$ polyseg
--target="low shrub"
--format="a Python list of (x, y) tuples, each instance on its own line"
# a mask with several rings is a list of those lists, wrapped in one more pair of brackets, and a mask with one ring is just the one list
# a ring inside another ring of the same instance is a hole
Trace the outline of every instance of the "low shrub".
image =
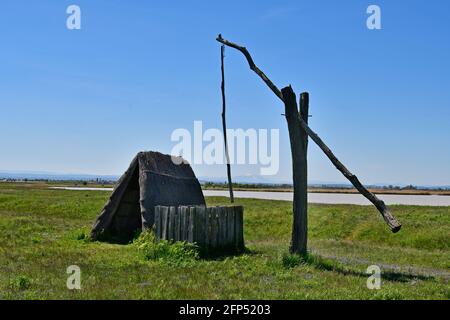
[(150, 260), (168, 263), (178, 265), (185, 265), (194, 262), (199, 259), (199, 252), (198, 247), (194, 244), (183, 242), (172, 242), (165, 240), (157, 240), (152, 231), (143, 231), (140, 235), (134, 242), (138, 249), (146, 260)]

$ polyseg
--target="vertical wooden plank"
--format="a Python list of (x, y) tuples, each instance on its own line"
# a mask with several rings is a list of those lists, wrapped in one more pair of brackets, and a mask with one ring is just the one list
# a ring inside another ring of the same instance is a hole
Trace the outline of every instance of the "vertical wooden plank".
[(199, 207), (195, 207), (193, 218), (193, 222), (192, 220), (193, 226), (193, 242), (194, 242), (198, 244), (199, 238), (199, 230), (198, 226), (199, 214)]
[(183, 241), (182, 228), (182, 208), (180, 207), (178, 207), (178, 237), (178, 241)]
[(164, 214), (165, 215), (165, 219), (166, 227), (165, 226), (166, 233), (165, 240), (170, 240), (169, 237), (169, 231), (170, 221), (170, 217), (169, 213), (170, 209), (169, 207), (165, 207)]
[(227, 244), (228, 230), (227, 225), (228, 207), (222, 207), (221, 214), (222, 235), (221, 246), (225, 247)]
[(185, 226), (185, 206), (179, 206), (179, 212), (180, 226), (180, 230), (179, 241), (185, 241), (185, 232), (184, 234)]
[(164, 207), (160, 206), (160, 229), (161, 227), (160, 234), (160, 240), (164, 239), (164, 226), (165, 228), (164, 219)]
[(159, 211), (160, 215), (159, 213), (159, 222), (158, 226), (159, 230), (158, 235), (159, 236), (158, 238), (159, 240), (162, 239), (163, 226), (163, 221), (164, 217), (163, 214), (164, 208), (160, 206)]
[(210, 219), (211, 223), (210, 244), (211, 247), (213, 251), (214, 250), (217, 248), (218, 228), (218, 219), (217, 215), (218, 207), (214, 207), (212, 208), (211, 209), (211, 215)]
[(205, 248), (206, 238), (206, 228), (205, 224), (206, 220), (206, 207), (202, 206), (200, 206), (196, 209), (197, 215), (197, 225), (198, 245), (203, 249)]
[(216, 247), (219, 248), (220, 244), (220, 212), (221, 208), (219, 207), (217, 207), (216, 210), (216, 226), (217, 230), (216, 235)]
[(218, 207), (217, 210), (217, 221), (218, 229), (217, 242), (217, 246), (219, 249), (222, 245), (222, 234), (223, 232), (221, 223), (222, 211), (223, 207)]
[(168, 207), (164, 206), (161, 206), (160, 212), (161, 214), (161, 239), (163, 240), (167, 240), (168, 232)]
[(230, 200), (233, 204), (234, 199), (232, 183), (231, 174), (231, 167), (228, 149), (228, 142), (227, 138), (226, 115), (225, 117), (226, 109), (225, 86), (225, 82), (224, 61), (224, 57), (225, 45), (221, 45), (221, 70), (222, 80), (221, 84), (222, 100), (222, 121), (223, 131), (225, 146), (225, 152), (227, 168), (228, 185), (230, 196)]
[(169, 209), (169, 221), (168, 236), (168, 240), (174, 241), (175, 227), (175, 223), (176, 207), (172, 206), (170, 206)]
[(166, 240), (170, 240), (171, 234), (171, 228), (170, 224), (171, 226), (170, 211), (170, 206), (168, 206), (167, 216), (166, 221), (167, 219), (167, 227), (166, 225), (167, 233)]
[(188, 242), (190, 243), (194, 243), (194, 233), (195, 229), (194, 225), (195, 207), (193, 206), (189, 208), (188, 223)]
[(220, 247), (224, 247), (226, 243), (226, 226), (227, 208), (225, 207), (219, 207), (218, 214), (219, 233), (218, 240), (218, 246)]
[(210, 209), (209, 222), (210, 227), (209, 232), (209, 246), (212, 251), (214, 251), (215, 247), (215, 240), (214, 242), (215, 236), (214, 238), (215, 232), (215, 207), (211, 207)]
[(236, 242), (236, 246), (238, 250), (243, 250), (244, 248), (243, 226), (243, 207), (241, 206), (236, 206), (235, 209), (235, 228), (236, 236), (235, 234)]
[(233, 212), (233, 222), (232, 220), (233, 226), (233, 234), (234, 232), (233, 240), (233, 244), (234, 248), (238, 249), (238, 235), (239, 231), (237, 225), (238, 216), (236, 207), (235, 206), (232, 208)]
[(156, 206), (155, 209), (155, 216), (154, 233), (156, 238), (158, 241), (161, 237), (161, 208), (160, 206)]
[(224, 229), (223, 240), (223, 246), (227, 246), (228, 244), (228, 238), (229, 234), (228, 227), (228, 207), (224, 207), (223, 210), (223, 225)]
[(211, 251), (214, 250), (214, 223), (215, 207), (210, 207), (209, 210), (209, 229), (208, 240), (209, 248)]
[(176, 241), (180, 241), (180, 221), (181, 211), (178, 205), (177, 207), (176, 205), (175, 210), (175, 216), (174, 227), (175, 225), (174, 232), (174, 240)]
[(235, 229), (234, 231), (235, 224), (234, 222), (235, 218), (234, 207), (229, 207), (228, 210), (228, 214), (227, 218), (228, 222), (227, 224), (228, 228), (228, 244), (231, 248), (231, 246), (235, 246), (236, 242), (235, 233)]
[(216, 244), (216, 248), (218, 248), (220, 244), (220, 223), (219, 219), (220, 215), (220, 207), (216, 207), (215, 214), (215, 223), (216, 233), (215, 238)]
[(188, 235), (189, 217), (189, 208), (185, 206), (183, 208), (183, 216), (182, 220), (183, 228), (182, 232), (183, 236), (183, 241), (189, 242), (188, 241)]
[(234, 207), (227, 207), (227, 231), (228, 235), (227, 240), (227, 246), (232, 247), (235, 242), (234, 240), (235, 234), (234, 230), (235, 226), (234, 219), (235, 221)]
[(183, 222), (182, 218), (183, 214), (183, 206), (178, 206), (178, 226), (179, 224), (178, 233), (178, 241), (183, 241), (183, 232), (182, 234), (183, 225), (182, 227)]
[(189, 212), (190, 214), (190, 209), (189, 207), (185, 207), (185, 229), (184, 233), (185, 241), (188, 242), (189, 242), (189, 236), (190, 220)]
[(205, 240), (204, 245), (206, 252), (208, 252), (210, 247), (211, 239), (211, 208), (206, 208), (205, 206), (205, 219), (204, 224), (205, 230), (204, 232), (205, 236)]

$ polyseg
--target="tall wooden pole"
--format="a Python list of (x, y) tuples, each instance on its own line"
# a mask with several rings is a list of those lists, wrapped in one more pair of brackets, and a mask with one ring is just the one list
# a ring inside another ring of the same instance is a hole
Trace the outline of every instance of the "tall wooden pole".
[(306, 131), (301, 128), (298, 121), (299, 116), (307, 120), (308, 116), (308, 110), (309, 98), (307, 93), (301, 94), (300, 101), (300, 114), (298, 110), (295, 94), (290, 86), (281, 90), (284, 98), (285, 110), (285, 116), (287, 121), (291, 147), (293, 180), (294, 189), (293, 206), (293, 223), (291, 243), (289, 252), (304, 255), (307, 253), (307, 146), (308, 140)]
[(223, 44), (221, 47), (221, 72), (222, 80), (221, 84), (222, 98), (222, 121), (224, 140), (225, 148), (225, 152), (227, 167), (228, 186), (230, 195), (230, 199), (231, 203), (234, 203), (234, 199), (232, 183), (231, 172), (231, 166), (229, 157), (227, 137), (226, 126), (226, 109), (225, 88), (225, 84), (224, 61), (224, 53), (225, 47)]
[[(307, 179), (307, 162), (308, 140), (308, 135), (306, 131), (302, 129), (300, 133), (300, 139), (301, 149), (299, 175), (299, 191), (300, 193), (298, 206), (300, 207), (298, 221), (299, 226), (297, 226), (298, 234), (294, 232), (292, 235), (292, 244), (298, 242), (298, 247), (292, 247), (291, 251), (296, 253), (305, 254), (307, 253), (308, 218), (307, 209), (307, 186), (308, 188)], [(300, 106), (300, 117), (308, 124), (309, 102), (309, 94), (305, 92), (300, 94), (299, 108)], [(298, 240), (294, 239), (296, 236)]]

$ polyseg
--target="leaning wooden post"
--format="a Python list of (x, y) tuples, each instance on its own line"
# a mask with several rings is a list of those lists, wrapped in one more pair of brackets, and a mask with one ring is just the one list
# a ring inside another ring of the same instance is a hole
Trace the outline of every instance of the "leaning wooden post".
[(285, 109), (285, 116), (287, 121), (291, 148), (294, 195), (293, 200), (293, 221), (292, 236), (290, 248), (290, 253), (307, 254), (307, 194), (306, 159), (306, 146), (305, 139), (307, 139), (305, 132), (301, 127), (298, 122), (299, 113), (295, 94), (290, 85), (281, 90), (284, 99)]
[(231, 173), (231, 167), (228, 148), (226, 120), (226, 107), (225, 88), (225, 84), (224, 61), (224, 55), (225, 45), (221, 45), (221, 74), (222, 80), (221, 84), (222, 100), (222, 122), (224, 139), (227, 170), (228, 185), (231, 203), (234, 203), (234, 198), (232, 182)]

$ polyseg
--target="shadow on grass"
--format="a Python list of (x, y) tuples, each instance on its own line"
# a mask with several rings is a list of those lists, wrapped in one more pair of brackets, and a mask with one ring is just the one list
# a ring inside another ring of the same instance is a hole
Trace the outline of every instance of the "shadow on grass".
[[(351, 269), (336, 261), (330, 259), (326, 259), (320, 256), (309, 253), (303, 256), (297, 255), (283, 255), (283, 266), (287, 268), (291, 268), (297, 265), (309, 265), (321, 270), (336, 272), (343, 275), (348, 275), (366, 278), (371, 274)], [(409, 282), (413, 280), (431, 280), (436, 279), (432, 276), (428, 276), (416, 274), (391, 271), (384, 271), (382, 274), (382, 279), (394, 282)]]

